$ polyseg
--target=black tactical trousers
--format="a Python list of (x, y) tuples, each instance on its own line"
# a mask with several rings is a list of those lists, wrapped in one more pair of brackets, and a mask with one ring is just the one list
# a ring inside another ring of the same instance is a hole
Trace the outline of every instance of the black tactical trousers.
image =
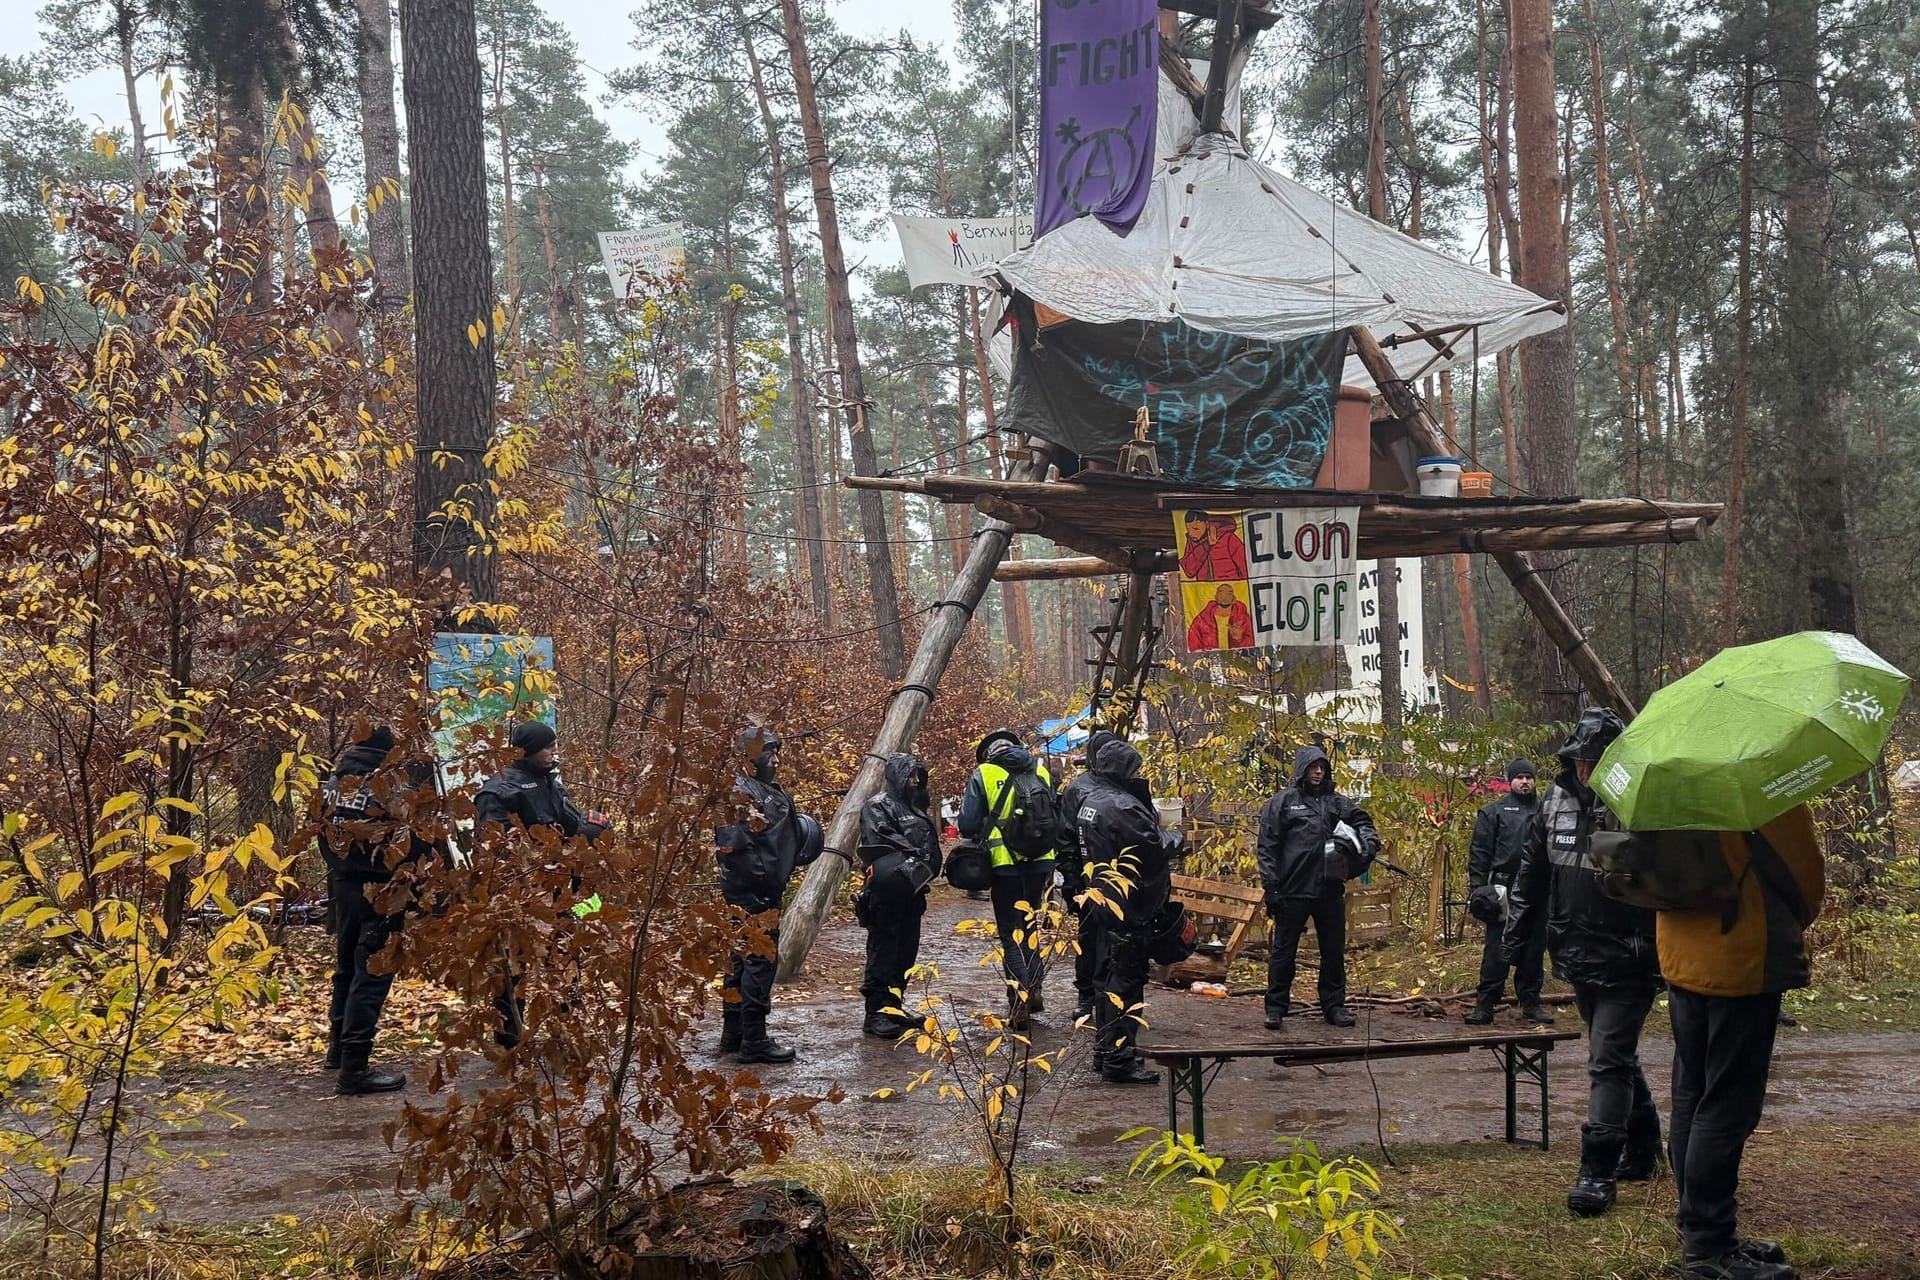
[(1345, 954), (1345, 931), (1346, 919), (1344, 886), (1337, 883), (1314, 898), (1282, 899), (1272, 915), (1272, 932), (1269, 962), (1269, 979), (1265, 1002), (1267, 1016), (1287, 1016), (1297, 967), (1297, 953), (1309, 919), (1313, 922), (1319, 949), (1318, 997), (1322, 1012), (1344, 1006), (1346, 983)]
[(1736, 1240), (1738, 1175), (1745, 1145), (1761, 1119), (1781, 1000), (1778, 994), (1731, 997), (1706, 996), (1673, 988), (1669, 999), (1674, 1042), (1670, 1161), (1679, 1194), (1677, 1218), (1687, 1259), (1716, 1258), (1731, 1250)]
[[(997, 931), (1002, 951), (1002, 966), (1006, 980), (1029, 993), (1039, 994), (1044, 978), (1044, 963), (1035, 944), (1035, 926), (1031, 923), (1028, 911), (1018, 904), (1024, 903), (1037, 912), (1045, 907), (1053, 872), (1050, 863), (1044, 872), (1024, 871), (1016, 875), (995, 874), (990, 890)], [(1015, 986), (1008, 986), (1009, 1006), (1015, 1001)], [(1015, 932), (1020, 931), (1021, 939), (1016, 941)]]
[[(1497, 1004), (1504, 990), (1509, 969), (1502, 952), (1503, 923), (1486, 925), (1486, 933), (1477, 992), (1478, 1004), (1490, 1008)], [(1522, 1007), (1539, 1002), (1543, 984), (1544, 935), (1536, 935), (1529, 942), (1525, 950), (1511, 967), (1515, 995)]]
[(1110, 925), (1102, 930), (1097, 993), (1095, 997), (1096, 1052), (1103, 1057), (1106, 1070), (1122, 1070), (1136, 1056), (1134, 1047), (1149, 968), (1147, 941), (1144, 928), (1130, 930)]
[(768, 931), (776, 955), (763, 955), (747, 952), (735, 952), (732, 957), (732, 971), (722, 984), (725, 989), (738, 992), (738, 1003), (728, 1002), (726, 1008), (730, 1010), (737, 1008), (745, 1026), (764, 1028), (770, 1010), (777, 963), (778, 929)]
[(1104, 933), (1103, 922), (1109, 914), (1104, 907), (1089, 903), (1083, 910), (1077, 921), (1077, 940), (1079, 951), (1076, 957), (1074, 982), (1077, 1007), (1090, 1007), (1094, 1005), (1098, 989), (1097, 978)]
[(1621, 1153), (1630, 1145), (1639, 1152), (1657, 1152), (1660, 1144), (1659, 1118), (1638, 1057), (1638, 1040), (1655, 995), (1653, 988), (1615, 988), (1576, 983), (1575, 994), (1578, 1010), (1588, 1029), (1589, 1112), (1583, 1128), (1582, 1173), (1611, 1180)]
[(872, 1015), (889, 1008), (902, 1008), (908, 971), (916, 962), (921, 933), (921, 919), (926, 907), (926, 896), (915, 894), (909, 901), (876, 904), (868, 924), (865, 972), (861, 988), (867, 1014)]
[(335, 930), (336, 953), (329, 1018), (343, 1061), (363, 1067), (371, 1053), (379, 1018), (393, 982), (393, 975), (369, 973), (368, 961), (385, 947), (390, 937), (402, 927), (403, 916), (380, 914), (366, 898), (366, 887), (361, 882), (334, 877), (330, 886)]

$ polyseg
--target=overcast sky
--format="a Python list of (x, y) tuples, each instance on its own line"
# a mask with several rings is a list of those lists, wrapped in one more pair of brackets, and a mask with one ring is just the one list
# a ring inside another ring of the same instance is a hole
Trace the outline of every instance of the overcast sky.
[[(593, 0), (539, 0), (545, 10), (570, 29), (581, 52), (588, 92), (619, 138), (639, 145), (642, 165), (653, 161), (664, 139), (663, 127), (632, 103), (601, 103), (606, 74), (634, 61), (630, 45), (633, 29), (628, 17), (634, 5), (655, 0), (633, 0), (598, 3)], [(952, 41), (955, 30), (950, 6), (943, 0), (838, 0), (829, 6), (842, 26), (851, 32), (891, 34), (904, 28), (922, 40), (944, 44)], [(104, 66), (70, 79), (62, 88), (84, 120), (108, 128), (125, 128), (127, 119), (122, 82), (117, 67)], [(21, 55), (39, 46), (38, 22), (18, 21), (0, 26), (0, 52)], [(149, 130), (159, 128), (158, 85), (150, 80), (143, 85), (142, 95)], [(30, 10), (29, 0), (17, 0), (22, 10)]]

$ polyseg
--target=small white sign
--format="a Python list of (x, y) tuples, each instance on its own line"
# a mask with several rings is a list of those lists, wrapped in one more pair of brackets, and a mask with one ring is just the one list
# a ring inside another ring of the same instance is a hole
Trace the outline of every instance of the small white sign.
[(597, 234), (604, 264), (615, 296), (624, 300), (635, 289), (635, 277), (642, 274), (663, 277), (684, 269), (686, 262), (684, 224), (674, 223)]
[(963, 218), (893, 214), (892, 219), (897, 232), (910, 285), (915, 288), (938, 283), (981, 285), (989, 268), (1033, 241), (1033, 226), (1031, 217)]

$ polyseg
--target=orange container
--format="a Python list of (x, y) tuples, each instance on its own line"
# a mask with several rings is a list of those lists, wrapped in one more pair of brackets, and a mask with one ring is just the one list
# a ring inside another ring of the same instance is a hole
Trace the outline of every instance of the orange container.
[(1460, 482), (1460, 497), (1464, 499), (1487, 499), (1493, 497), (1493, 473), (1484, 471), (1469, 471), (1461, 473)]
[(1313, 488), (1349, 492), (1364, 492), (1370, 489), (1371, 472), (1370, 441), (1371, 393), (1363, 388), (1342, 386), (1335, 407), (1333, 424), (1322, 466), (1316, 476)]

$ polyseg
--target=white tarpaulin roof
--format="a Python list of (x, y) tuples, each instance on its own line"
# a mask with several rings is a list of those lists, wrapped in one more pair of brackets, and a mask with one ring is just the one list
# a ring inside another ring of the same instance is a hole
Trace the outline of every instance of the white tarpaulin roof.
[[(997, 265), (997, 274), (1016, 289), (1075, 320), (1096, 323), (1179, 318), (1197, 328), (1280, 342), (1364, 323), (1384, 345), (1398, 372), (1408, 378), (1473, 361), (1475, 326), (1482, 358), (1566, 322), (1546, 299), (1353, 211), (1247, 156), (1232, 136), (1201, 135), (1185, 99), (1162, 75), (1159, 137), (1162, 153), (1145, 210), (1130, 233), (1123, 237), (1090, 216), (1056, 229)], [(1373, 385), (1357, 359), (1349, 359), (1344, 381), (1357, 386)], [(1452, 354), (1417, 333), (1430, 331)]]

